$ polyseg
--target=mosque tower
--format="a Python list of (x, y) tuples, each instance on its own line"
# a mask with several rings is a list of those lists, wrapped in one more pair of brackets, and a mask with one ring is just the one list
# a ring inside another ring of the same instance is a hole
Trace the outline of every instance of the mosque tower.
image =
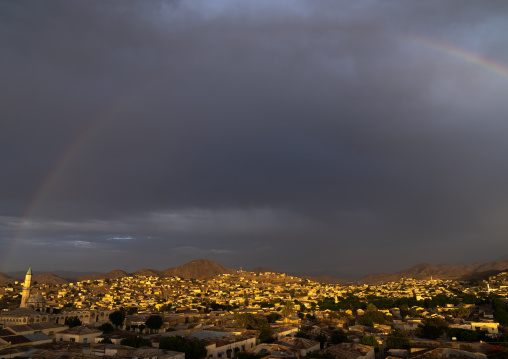
[(22, 294), (22, 298), (20, 306), (20, 308), (23, 308), (27, 306), (27, 300), (28, 300), (30, 296), (31, 286), (31, 280), (32, 274), (31, 267), (30, 267), (27, 272), (25, 277), (25, 281), (23, 287)]

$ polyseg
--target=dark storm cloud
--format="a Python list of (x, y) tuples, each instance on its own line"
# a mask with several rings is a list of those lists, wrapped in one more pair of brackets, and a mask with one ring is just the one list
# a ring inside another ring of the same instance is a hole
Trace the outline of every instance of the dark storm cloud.
[[(151, 267), (163, 268), (203, 256), (233, 267), (271, 266), (281, 270), (325, 272), (353, 277), (368, 271), (395, 270), (418, 261), (451, 261), (447, 253), (456, 251), (455, 263), (495, 259), (488, 253), (472, 253), (469, 248), (480, 240), (498, 253), (506, 253), (504, 217), (508, 207), (504, 186), (508, 178), (506, 131), (508, 72), (497, 72), (473, 64), (445, 49), (449, 44), (499, 63), (508, 63), (506, 32), (506, 6), (499, 2), (319, 2), (91, 2), (3, 2), (0, 6), (1, 80), (0, 93), (1, 109), (0, 154), (3, 167), (0, 191), (0, 239), (7, 247), (18, 237), (17, 253), (9, 261), (23, 252), (41, 267), (56, 256), (84, 269), (88, 262), (80, 258), (94, 253), (99, 269)], [(367, 261), (360, 274), (354, 265), (359, 256)]]

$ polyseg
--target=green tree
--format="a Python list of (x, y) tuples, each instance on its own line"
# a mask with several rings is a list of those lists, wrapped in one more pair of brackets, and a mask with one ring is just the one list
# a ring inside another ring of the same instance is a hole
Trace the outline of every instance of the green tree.
[(320, 342), (320, 348), (323, 349), (327, 340), (328, 339), (326, 335), (322, 333), (321, 333), (317, 335), (315, 339)]
[(286, 301), (282, 310), (282, 315), (285, 317), (290, 317), (295, 311), (295, 303), (292, 301)]
[(101, 344), (113, 344), (112, 340), (109, 338), (107, 337), (105, 338), (98, 342)]
[(372, 327), (374, 326), (374, 324), (373, 320), (369, 317), (365, 315), (361, 316), (357, 319), (357, 324), (365, 326)]
[(454, 311), (454, 315), (456, 316), (463, 317), (467, 317), (471, 314), (469, 309), (466, 307), (464, 303), (460, 303), (458, 308)]
[(146, 327), (150, 329), (151, 331), (155, 330), (159, 330), (163, 325), (163, 319), (161, 316), (157, 315), (151, 315), (146, 321), (145, 323)]
[(124, 314), (120, 311), (115, 311), (110, 314), (109, 315), (109, 320), (117, 327), (121, 325), (123, 323), (124, 319)]
[(273, 336), (273, 331), (268, 327), (269, 328), (265, 328), (261, 329), (259, 336), (259, 339), (261, 343), (271, 343), (275, 341), (275, 339)]
[[(160, 307), (159, 310), (160, 312), (164, 312), (169, 311), (171, 310), (172, 304), (168, 303), (170, 304), (165, 304)], [(202, 302), (202, 305), (206, 305), (206, 303), (204, 302)]]
[(65, 325), (68, 325), (70, 329), (71, 328), (82, 325), (82, 323), (78, 317), (76, 316), (72, 317), (70, 317), (66, 319), (65, 320)]
[(184, 352), (186, 359), (198, 359), (206, 357), (207, 353), (204, 341), (196, 339), (188, 341), (180, 337), (174, 336), (166, 337), (160, 340), (159, 347), (161, 349), (163, 349), (175, 351)]
[(386, 342), (387, 349), (409, 349), (411, 346), (411, 342), (408, 336), (401, 330), (397, 328), (396, 327), (388, 336)]
[[(455, 338), (459, 341), (468, 342), (477, 342), (481, 340), (485, 341), (489, 338), (486, 338), (486, 332), (481, 330), (471, 330), (456, 328), (449, 328), (446, 330), (446, 334), (449, 339)], [(496, 337), (496, 341), (503, 341), (498, 339)]]
[(151, 347), (152, 345), (150, 341), (149, 340), (139, 336), (130, 336), (132, 337), (125, 338), (121, 340), (120, 344), (132, 347), (138, 348), (146, 346)]
[(281, 318), (281, 315), (277, 313), (271, 313), (267, 315), (267, 319), (268, 323), (274, 323)]
[(508, 313), (507, 304), (505, 304), (502, 300), (498, 298), (494, 298), (493, 300), (492, 298), (492, 306), (494, 310), (494, 316), (497, 321), (502, 325), (504, 326), (508, 326)]
[(240, 327), (248, 329), (259, 329), (268, 328), (270, 327), (267, 321), (263, 319), (259, 319), (255, 317), (250, 313), (243, 313), (241, 314), (235, 314), (234, 317), (235, 322), (238, 327)]
[(448, 322), (444, 319), (437, 317), (432, 318), (425, 318), (420, 326), (416, 329), (415, 334), (422, 337), (430, 339), (436, 339), (442, 336), (446, 330), (449, 326)]
[(104, 332), (103, 333), (107, 334), (113, 332), (114, 330), (114, 328), (112, 324), (109, 323), (105, 323), (100, 326), (99, 327), (100, 330)]
[(361, 344), (372, 346), (377, 349), (379, 348), (379, 344), (377, 340), (374, 336), (363, 336), (361, 340)]
[(138, 307), (128, 307), (126, 311), (128, 315), (132, 315), (138, 312)]

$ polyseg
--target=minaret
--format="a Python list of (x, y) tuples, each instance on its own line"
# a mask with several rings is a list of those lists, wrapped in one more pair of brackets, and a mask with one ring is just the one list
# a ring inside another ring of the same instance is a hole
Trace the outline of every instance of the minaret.
[(26, 307), (26, 303), (29, 297), (30, 297), (31, 285), (31, 278), (32, 274), (31, 267), (30, 267), (27, 272), (25, 277), (25, 281), (23, 287), (22, 294), (22, 298), (20, 306), (20, 308), (22, 308)]

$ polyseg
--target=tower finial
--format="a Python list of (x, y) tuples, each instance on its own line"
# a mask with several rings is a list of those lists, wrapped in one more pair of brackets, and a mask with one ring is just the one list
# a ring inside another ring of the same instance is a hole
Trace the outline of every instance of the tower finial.
[(32, 275), (32, 273), (31, 266), (30, 266), (26, 274), (28, 275)]

